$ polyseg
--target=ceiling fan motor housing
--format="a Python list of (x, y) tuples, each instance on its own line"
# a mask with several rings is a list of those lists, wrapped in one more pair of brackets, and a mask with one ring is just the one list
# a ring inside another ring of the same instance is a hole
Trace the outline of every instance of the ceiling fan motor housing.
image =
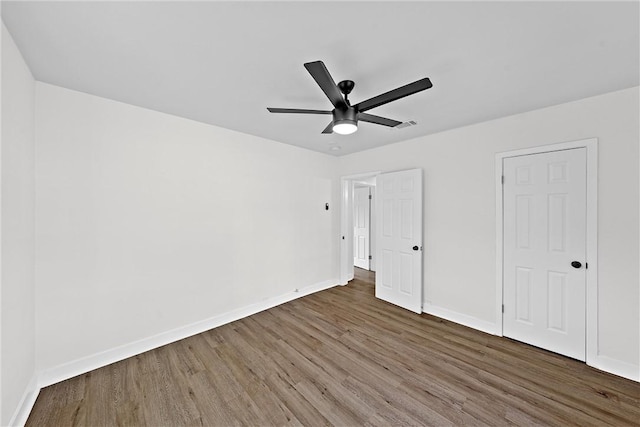
[(341, 124), (345, 124), (349, 123), (350, 124), (357, 125), (357, 113), (355, 108), (351, 107), (345, 109), (339, 109), (337, 108), (332, 111), (333, 117), (333, 121), (334, 125)]

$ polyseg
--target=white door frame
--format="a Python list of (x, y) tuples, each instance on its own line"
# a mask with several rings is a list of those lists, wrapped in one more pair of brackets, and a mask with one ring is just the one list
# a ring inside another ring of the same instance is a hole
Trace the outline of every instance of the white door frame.
[(586, 259), (588, 266), (586, 274), (586, 362), (591, 365), (598, 357), (598, 295), (597, 270), (598, 266), (597, 257), (597, 190), (598, 142), (597, 138), (587, 139), (503, 152), (496, 154), (496, 250), (496, 335), (503, 336), (503, 315), (502, 311), (503, 297), (503, 190), (502, 182), (503, 170), (503, 159), (513, 157), (579, 148), (586, 148), (587, 175), (586, 186)]
[(351, 175), (341, 177), (341, 234), (340, 257), (340, 284), (345, 285), (354, 278), (353, 250), (353, 195), (354, 181), (358, 181), (379, 175), (380, 171), (371, 172)]

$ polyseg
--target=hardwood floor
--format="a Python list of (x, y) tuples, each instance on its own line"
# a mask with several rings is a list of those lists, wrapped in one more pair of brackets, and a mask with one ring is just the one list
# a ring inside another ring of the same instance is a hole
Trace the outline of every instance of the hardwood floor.
[(354, 267), (354, 278), (363, 281), (373, 283), (375, 282), (375, 272), (360, 268), (356, 267)]
[(594, 425), (640, 425), (640, 384), (589, 368), (585, 364), (510, 340), (486, 334), (427, 315), (417, 315), (373, 298), (373, 284), (357, 279), (344, 287), (338, 287), (301, 298), (255, 315), (42, 389), (26, 425), (31, 426), (96, 426), (129, 425), (168, 426), (197, 425), (225, 426), (232, 425), (386, 425)]

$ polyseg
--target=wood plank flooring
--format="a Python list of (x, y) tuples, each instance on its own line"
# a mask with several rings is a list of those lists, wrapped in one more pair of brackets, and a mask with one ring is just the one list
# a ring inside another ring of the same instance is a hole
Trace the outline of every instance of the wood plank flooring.
[(374, 298), (373, 284), (356, 278), (351, 284), (310, 295), (255, 315), (42, 389), (26, 426), (163, 426), (302, 425), (377, 426), (400, 425), (550, 425), (613, 426), (640, 425), (640, 384), (596, 370), (574, 360), (506, 339), (485, 334), (429, 315), (417, 315)]

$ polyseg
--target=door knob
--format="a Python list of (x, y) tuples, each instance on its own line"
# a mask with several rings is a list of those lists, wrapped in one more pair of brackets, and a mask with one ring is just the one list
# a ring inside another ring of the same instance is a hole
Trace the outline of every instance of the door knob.
[(571, 264), (572, 267), (577, 268), (575, 269), (581, 268), (582, 264), (578, 261), (572, 261)]
[(419, 247), (417, 246), (413, 246), (413, 248), (411, 248), (415, 251), (418, 251), (419, 249)]

